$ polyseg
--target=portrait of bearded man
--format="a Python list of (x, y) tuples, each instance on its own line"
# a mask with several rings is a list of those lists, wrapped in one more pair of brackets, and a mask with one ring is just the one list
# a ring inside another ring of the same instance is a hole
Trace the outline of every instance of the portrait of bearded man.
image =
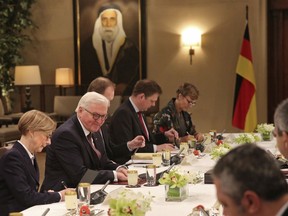
[(115, 94), (124, 96), (131, 94), (133, 86), (140, 79), (139, 64), (139, 52), (138, 48), (132, 40), (126, 36), (123, 26), (123, 18), (122, 13), (118, 5), (114, 4), (107, 4), (100, 7), (98, 12), (98, 16), (95, 22), (92, 35), (84, 41), (80, 47), (80, 56), (81, 62), (80, 66), (81, 72), (81, 84), (87, 85), (94, 79), (99, 76), (103, 76), (108, 78), (116, 84)]

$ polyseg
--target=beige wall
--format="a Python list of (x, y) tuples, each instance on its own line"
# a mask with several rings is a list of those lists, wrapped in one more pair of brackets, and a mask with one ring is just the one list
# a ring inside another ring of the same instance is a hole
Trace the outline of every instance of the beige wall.
[[(231, 123), (235, 78), (235, 70), (245, 27), (245, 4), (249, 5), (249, 11), (250, 38), (252, 45), (253, 57), (257, 86), (258, 122), (265, 122), (267, 114), (266, 104), (267, 98), (266, 73), (267, 75), (266, 56), (266, 1), (262, 0), (152, 0), (147, 0), (147, 22), (148, 78), (158, 81), (164, 91), (160, 101), (160, 107), (164, 106), (175, 93), (176, 89), (183, 81), (193, 82), (200, 89), (200, 97), (196, 106), (192, 110), (194, 121), (200, 131), (206, 132), (210, 129), (233, 131), (238, 131), (232, 127)], [(56, 67), (74, 67), (73, 42), (72, 1), (64, 0), (38, 0), (33, 10), (33, 15), (39, 29), (35, 31), (33, 45), (27, 46), (24, 52), (26, 64), (40, 64), (42, 79), (44, 84), (54, 84)], [(188, 49), (181, 46), (180, 36), (183, 29), (190, 26), (197, 26), (203, 31), (202, 44), (201, 48), (197, 48), (191, 66), (189, 62)]]

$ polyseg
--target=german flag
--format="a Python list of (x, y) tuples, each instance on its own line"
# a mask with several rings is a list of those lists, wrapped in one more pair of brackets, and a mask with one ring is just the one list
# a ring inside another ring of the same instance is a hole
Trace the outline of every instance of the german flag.
[(233, 116), (232, 121), (232, 125), (237, 128), (244, 130), (246, 132), (253, 132), (257, 124), (256, 96), (256, 86), (253, 67), (251, 47), (250, 42), (248, 22), (247, 21), (246, 25), (241, 51), (238, 61), (236, 71), (236, 81), (234, 99)]

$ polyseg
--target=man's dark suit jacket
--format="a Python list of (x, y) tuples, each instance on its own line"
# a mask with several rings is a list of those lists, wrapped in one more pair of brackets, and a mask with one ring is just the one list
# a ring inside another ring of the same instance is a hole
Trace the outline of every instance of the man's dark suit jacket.
[[(100, 159), (98, 158), (96, 153), (94, 152), (87, 139), (76, 115), (73, 115), (54, 132), (52, 137), (51, 144), (46, 151), (46, 160), (45, 177), (40, 191), (53, 190), (58, 190), (63, 189), (62, 180), (66, 183), (68, 187), (75, 188), (78, 184), (85, 173), (88, 169), (95, 170), (100, 170), (92, 183), (105, 183), (107, 180), (114, 181), (114, 175), (112, 170), (115, 170), (119, 165), (108, 159), (106, 153), (104, 145), (95, 145), (102, 155)], [(107, 134), (103, 132), (103, 139), (107, 139)], [(94, 138), (94, 143), (96, 144), (96, 140)]]
[(133, 155), (136, 150), (130, 151), (127, 146), (127, 142), (132, 140), (138, 135), (143, 135), (145, 138), (145, 147), (139, 149), (138, 152), (154, 152), (153, 143), (155, 143), (151, 133), (147, 127), (150, 139), (147, 138), (139, 120), (138, 115), (136, 112), (129, 99), (120, 105), (120, 106), (113, 114), (109, 128), (109, 132), (111, 137), (111, 148), (114, 154), (112, 160), (118, 163), (123, 164), (131, 159), (131, 155)]
[(36, 159), (34, 167), (28, 154), (24, 148), (20, 143), (16, 142), (12, 148), (12, 149), (2, 156), (0, 160), (0, 215), (5, 216), (9, 214), (9, 212), (19, 212), (34, 205), (45, 204), (56, 202), (60, 201), (60, 196), (58, 192), (48, 193), (38, 193), (39, 183), (39, 171)]

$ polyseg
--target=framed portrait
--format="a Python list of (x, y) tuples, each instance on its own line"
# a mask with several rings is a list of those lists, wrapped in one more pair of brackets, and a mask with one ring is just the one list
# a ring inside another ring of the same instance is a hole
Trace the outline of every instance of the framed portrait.
[(146, 49), (145, 40), (146, 36), (145, 15), (145, 7), (144, 0), (73, 0), (75, 47), (75, 84), (85, 92), (91, 81), (100, 76), (106, 77), (113, 81), (116, 85), (115, 94), (126, 96), (131, 94), (134, 84), (140, 79), (146, 78)]

